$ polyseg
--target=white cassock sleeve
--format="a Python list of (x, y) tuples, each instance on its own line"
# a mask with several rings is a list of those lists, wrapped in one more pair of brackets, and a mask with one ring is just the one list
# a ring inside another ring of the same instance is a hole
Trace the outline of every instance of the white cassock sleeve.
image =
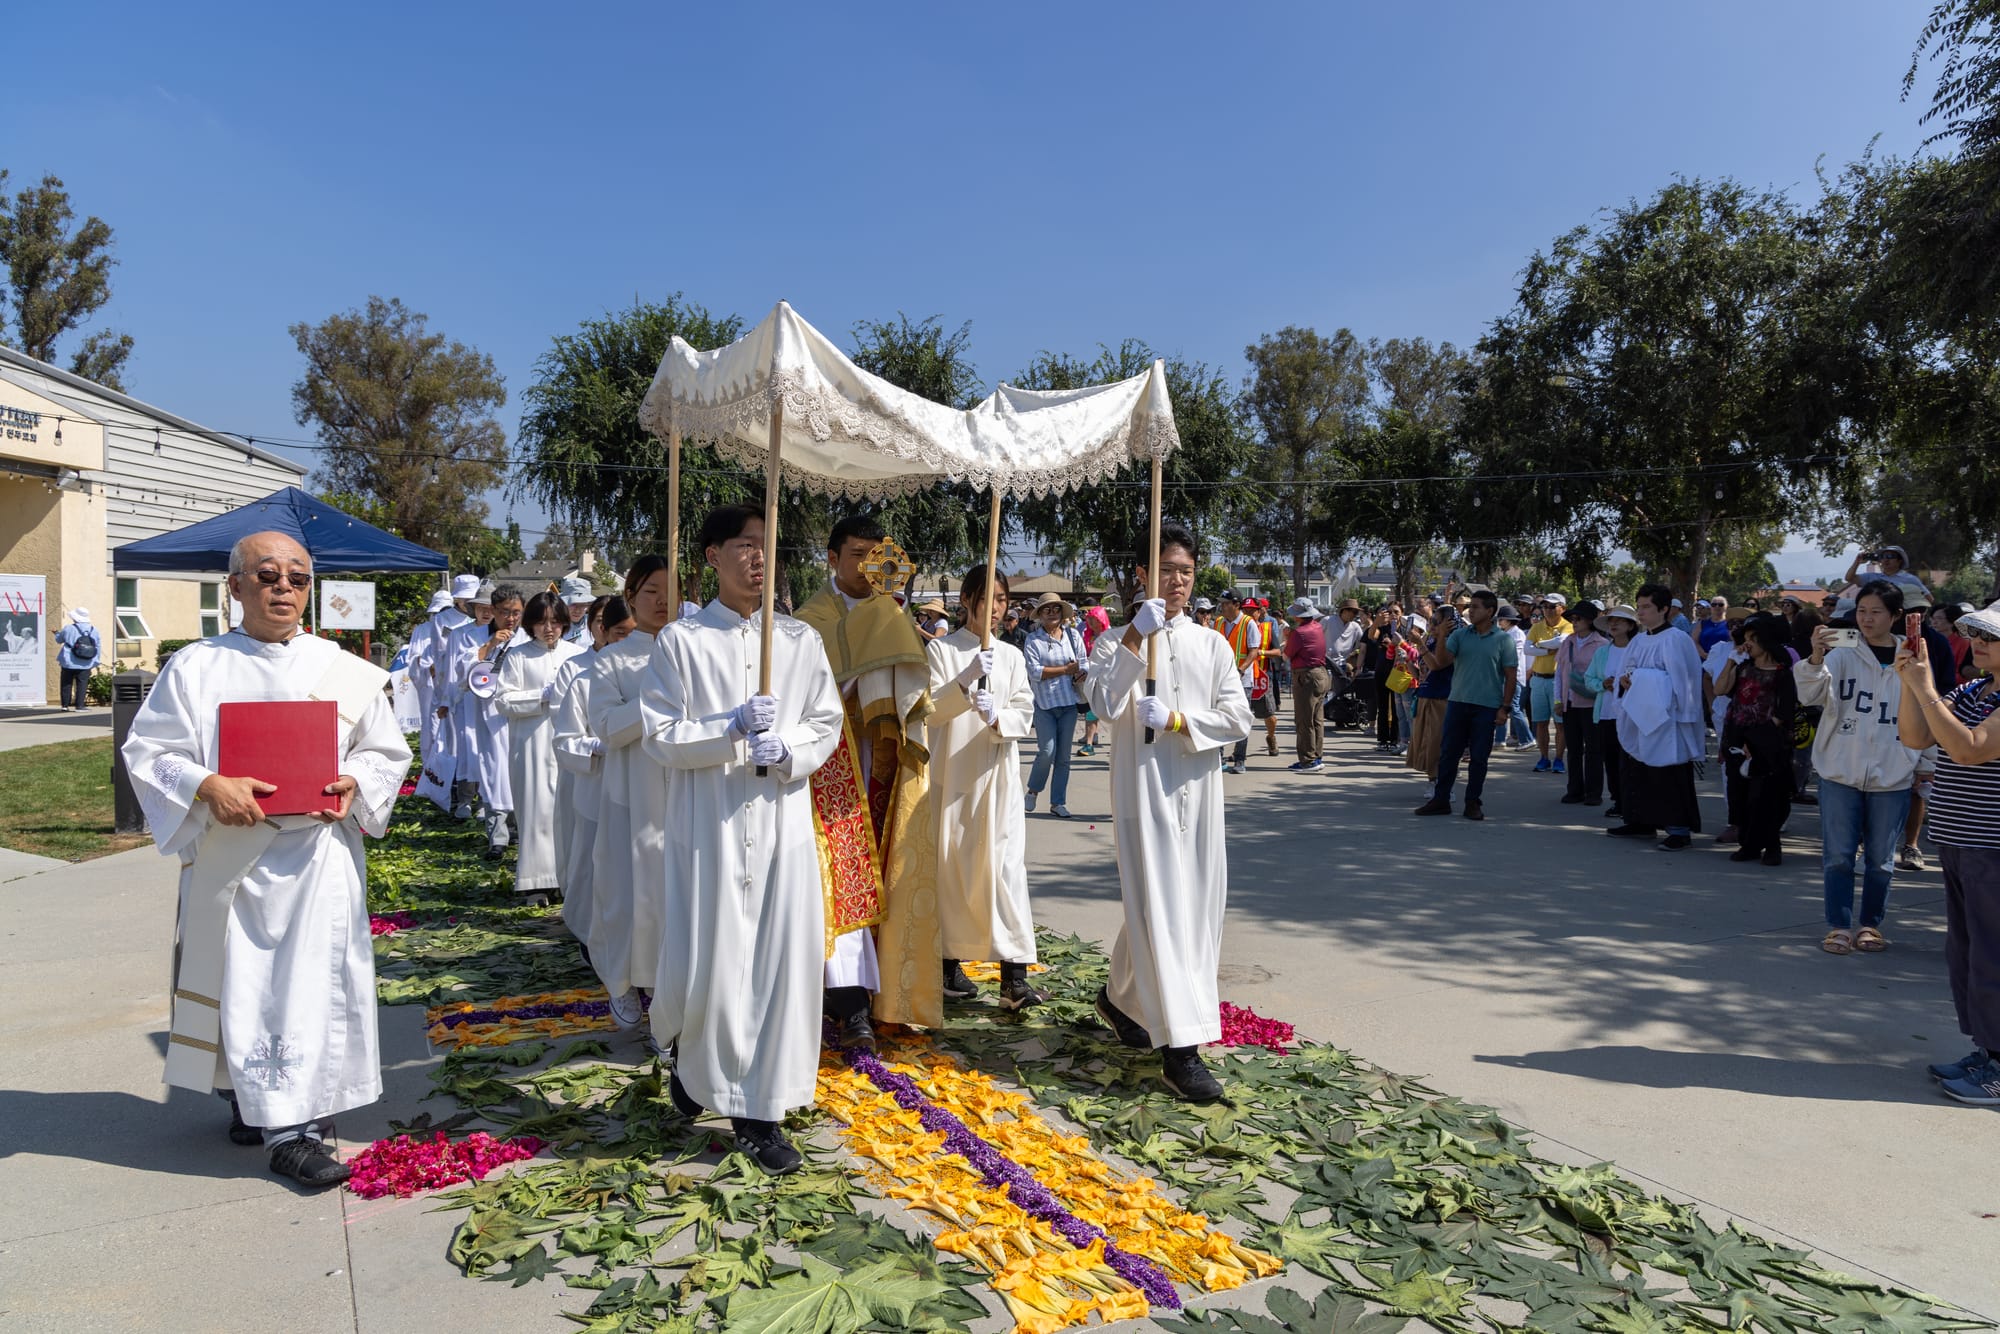
[(595, 654), (579, 655), (558, 669), (555, 697), (554, 748), (557, 765), (579, 776), (597, 773), (603, 766), (600, 744), (590, 730), (587, 712)]
[[(998, 640), (994, 641), (995, 667), (988, 680), (989, 691), (995, 696), (996, 720), (983, 729), (995, 744), (1024, 739), (1033, 733), (1034, 698), (1027, 677), (1026, 660), (1012, 646)], [(954, 635), (926, 643), (933, 711), (926, 724), (931, 728), (940, 730), (962, 714), (974, 711), (969, 692), (957, 683), (958, 674), (971, 662), (971, 652), (953, 643)]]
[[(685, 655), (685, 638), (668, 633), (656, 641), (642, 698), (644, 750), (669, 769), (695, 770), (747, 760), (748, 739), (731, 736), (734, 705), (704, 713), (691, 704), (690, 673), (700, 671), (704, 665)], [(809, 777), (830, 757), (839, 742), (844, 711), (822, 648), (817, 664), (780, 663), (786, 670), (774, 673), (772, 690), (778, 701), (776, 735), (784, 741), (790, 754), (773, 772), (786, 783)]]
[(374, 699), (350, 734), (339, 772), (354, 779), (357, 785), (349, 816), (366, 835), (379, 838), (385, 834), (392, 811), (413, 758), (404, 735), (397, 723), (388, 698)]
[(208, 744), (194, 722), (199, 712), (188, 697), (183, 658), (171, 657), (134, 719), (121, 751), (137, 798), (160, 852), (171, 855), (191, 848), (210, 823), (209, 808), (194, 796), (213, 771), (208, 766)]

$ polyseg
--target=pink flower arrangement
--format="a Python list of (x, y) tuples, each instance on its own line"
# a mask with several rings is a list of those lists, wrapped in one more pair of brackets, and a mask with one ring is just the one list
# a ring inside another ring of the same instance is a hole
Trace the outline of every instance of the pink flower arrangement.
[(393, 912), (379, 915), (371, 915), (369, 920), (371, 936), (376, 937), (394, 934), (400, 930), (411, 928), (416, 924), (414, 914), (409, 912)]
[(346, 1187), (365, 1200), (392, 1195), (401, 1198), (471, 1180), (481, 1180), (496, 1167), (532, 1157), (544, 1144), (533, 1135), (501, 1141), (480, 1130), (455, 1143), (441, 1130), (428, 1140), (416, 1139), (406, 1134), (374, 1142), (349, 1161), (351, 1175)]
[(415, 794), (418, 784), (414, 781), (407, 781), (400, 786), (398, 794), (399, 798), (411, 796)]
[(1224, 1000), (1219, 1004), (1222, 1031), (1221, 1044), (1236, 1046), (1258, 1045), (1282, 1053), (1295, 1041), (1295, 1030), (1293, 1024), (1261, 1017), (1248, 1007), (1240, 1007)]

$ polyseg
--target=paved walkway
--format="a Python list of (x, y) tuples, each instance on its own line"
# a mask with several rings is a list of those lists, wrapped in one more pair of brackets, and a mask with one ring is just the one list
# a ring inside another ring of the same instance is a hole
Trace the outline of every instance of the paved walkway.
[[(1232, 892), (1222, 994), (1390, 1068), (1495, 1107), (1535, 1131), (1552, 1158), (1608, 1159), (1669, 1193), (1819, 1250), (1835, 1268), (1873, 1273), (2000, 1317), (2000, 1116), (1939, 1098), (1920, 1066), (1960, 1050), (1944, 985), (1938, 873), (1899, 877), (1888, 928), (1896, 948), (1881, 957), (1823, 955), (1815, 858), (1802, 852), (1778, 870), (1732, 864), (1710, 849), (1670, 856), (1606, 839), (1596, 812), (1558, 805), (1559, 784), (1512, 756), (1497, 764), (1484, 823), (1410, 817), (1422, 788), (1410, 773), (1349, 735), (1333, 739), (1328, 776), (1288, 776), (1281, 756), (1230, 782)], [(258, 1328), (309, 1330), (554, 1329), (589, 1296), (547, 1283), (520, 1288), (461, 1279), (443, 1257), (456, 1218), (420, 1201), (366, 1203), (343, 1193), (304, 1196), (263, 1175), (260, 1151), (229, 1146), (219, 1103), (158, 1085), (175, 879), (167, 861), (146, 849), (0, 883), (0, 1055), (11, 1086), (0, 1093), (0, 1328), (38, 1330)], [(1103, 761), (1079, 761), (1068, 824), (1038, 815), (1031, 824), (1031, 883), (1043, 923), (1109, 940), (1119, 919)], [(430, 1091), (419, 1010), (382, 1011), (387, 1097), (340, 1120), (348, 1144), (377, 1137)], [(1817, 829), (1808, 810), (1794, 824), (1803, 838)]]
[(106, 706), (72, 712), (50, 707), (17, 708), (11, 707), (0, 708), (0, 751), (110, 735), (111, 709)]

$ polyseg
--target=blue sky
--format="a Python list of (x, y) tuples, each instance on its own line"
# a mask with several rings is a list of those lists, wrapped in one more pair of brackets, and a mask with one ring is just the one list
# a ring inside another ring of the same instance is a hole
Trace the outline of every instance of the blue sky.
[[(1060, 5), (250, 5), (27, 7), (9, 17), (9, 74), (0, 83), (0, 162), (19, 185), (52, 171), (118, 234), (114, 300), (96, 323), (133, 333), (132, 392), (220, 429), (299, 438), (288, 395), (300, 366), (286, 326), (393, 295), (494, 357), (509, 384), (508, 429), (549, 338), (604, 310), (671, 292), (755, 320), (780, 297), (841, 340), (856, 319), (905, 313), (971, 322), (974, 359), (990, 385), (1045, 349), (1081, 352), (1131, 336), (1241, 375), (1244, 344), (1289, 323), (1469, 343), (1507, 304), (1524, 258), (1561, 231), (1684, 173), (1811, 193), (1816, 161), (1915, 149), (1920, 102), (1899, 102), (1899, 82), (1930, 0), (1758, 0), (1754, 3), (1110, 6)], [(1783, 575), (1835, 573), (1846, 563), (1796, 543), (1779, 562)]]

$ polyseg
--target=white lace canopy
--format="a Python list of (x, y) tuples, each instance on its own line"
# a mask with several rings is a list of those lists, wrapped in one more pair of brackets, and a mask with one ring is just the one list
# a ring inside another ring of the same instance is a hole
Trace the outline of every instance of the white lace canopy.
[(641, 406), (641, 425), (663, 438), (676, 426), (685, 439), (713, 443), (723, 456), (759, 470), (766, 465), (771, 408), (782, 403), (781, 467), (787, 482), (840, 497), (871, 499), (917, 491), (949, 479), (1020, 496), (1053, 492), (1102, 480), (1130, 460), (1163, 458), (1179, 445), (1163, 362), (1128, 380), (1067, 391), (1041, 392), (1003, 385), (971, 409), (957, 410), (916, 396), (860, 368), (782, 301), (766, 319), (733, 344), (713, 352), (700, 352), (675, 337)]

